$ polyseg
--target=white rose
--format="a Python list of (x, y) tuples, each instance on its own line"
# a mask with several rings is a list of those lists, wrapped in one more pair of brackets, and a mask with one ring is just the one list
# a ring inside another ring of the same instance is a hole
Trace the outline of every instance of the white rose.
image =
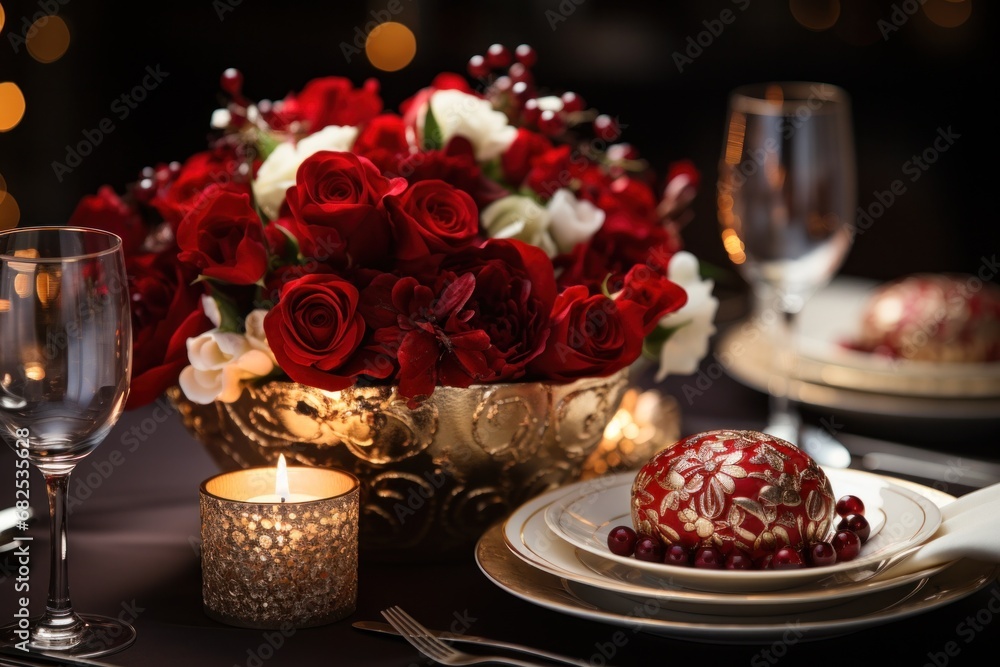
[(300, 165), (309, 157), (319, 151), (349, 151), (353, 145), (358, 133), (358, 128), (350, 126), (328, 126), (294, 144), (286, 142), (278, 145), (261, 165), (252, 186), (256, 202), (269, 219), (275, 219), (284, 200), (288, 188), (295, 184), (296, 173)]
[(250, 346), (267, 354), (276, 367), (277, 362), (267, 341), (265, 332), (263, 326), (263, 322), (265, 317), (269, 311), (262, 309), (255, 309), (245, 318), (246, 338)]
[(481, 211), (481, 220), (488, 237), (502, 239), (513, 238), (539, 247), (550, 257), (554, 257), (559, 252), (549, 232), (550, 218), (548, 211), (529, 197), (518, 195), (509, 195), (494, 202)]
[[(517, 129), (509, 125), (507, 116), (502, 112), (494, 110), (490, 102), (457, 90), (438, 90), (431, 95), (429, 104), (441, 133), (441, 139), (446, 144), (453, 136), (463, 136), (472, 144), (476, 160), (482, 162), (488, 161), (498, 157), (508, 148), (517, 136)], [(422, 136), (426, 114), (419, 114), (420, 130)]]
[(181, 372), (179, 382), (181, 389), (188, 398), (197, 403), (206, 404), (216, 400), (227, 402), (235, 401), (242, 393), (242, 381), (269, 375), (274, 369), (275, 363), (269, 353), (255, 348), (247, 337), (239, 334), (213, 330), (187, 340), (187, 348), (190, 365)]
[(655, 380), (661, 381), (669, 374), (690, 374), (695, 372), (701, 359), (707, 354), (709, 339), (716, 330), (713, 322), (719, 303), (712, 295), (714, 284), (711, 280), (702, 280), (699, 275), (697, 258), (690, 253), (681, 251), (672, 257), (668, 267), (668, 278), (683, 287), (687, 293), (688, 299), (684, 307), (660, 319), (659, 326), (667, 328), (679, 327), (663, 345), (660, 355), (660, 367)]
[(550, 218), (550, 234), (560, 253), (570, 253), (577, 244), (588, 241), (601, 227), (605, 219), (605, 212), (586, 200), (578, 200), (568, 189), (560, 188), (553, 195), (546, 207)]

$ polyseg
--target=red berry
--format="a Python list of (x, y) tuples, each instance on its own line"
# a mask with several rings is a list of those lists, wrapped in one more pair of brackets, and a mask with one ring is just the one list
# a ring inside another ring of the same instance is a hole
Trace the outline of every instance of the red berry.
[(527, 99), (522, 106), (522, 114), (524, 123), (531, 125), (537, 124), (541, 114), (541, 110), (536, 99)]
[(535, 50), (528, 44), (522, 44), (515, 48), (515, 55), (517, 62), (530, 69), (537, 61), (537, 55)]
[(168, 167), (172, 180), (177, 178), (182, 170), (182, 166), (180, 162), (176, 161), (173, 161), (168, 164)]
[(508, 70), (508, 76), (515, 82), (520, 82), (522, 81), (530, 85), (534, 83), (534, 78), (529, 69), (524, 65), (520, 63), (513, 63)]
[(136, 186), (134, 191), (136, 199), (144, 203), (150, 202), (156, 194), (157, 190), (156, 182), (151, 178), (142, 178)]
[(511, 79), (505, 75), (499, 77), (494, 81), (493, 86), (494, 90), (500, 93), (505, 93), (511, 90), (513, 83)]
[(507, 48), (501, 44), (493, 44), (488, 48), (485, 59), (488, 66), (495, 69), (500, 69), (508, 67), (511, 63), (511, 54)]
[(560, 113), (550, 110), (541, 111), (538, 121), (538, 127), (544, 133), (550, 136), (557, 136), (563, 132), (566, 126), (565, 121)]
[(857, 534), (862, 543), (867, 542), (871, 532), (870, 525), (864, 516), (859, 514), (851, 514), (844, 517), (837, 526), (838, 530), (850, 530)]
[(617, 526), (611, 530), (608, 536), (608, 546), (612, 553), (621, 556), (631, 556), (634, 551), (637, 539), (637, 534), (633, 529), (627, 526)]
[(239, 95), (242, 89), (243, 83), (243, 74), (238, 70), (234, 68), (227, 68), (220, 77), (220, 87), (226, 92), (235, 97)]
[(864, 515), (865, 511), (864, 504), (861, 499), (856, 496), (850, 495), (845, 495), (838, 500), (836, 504), (836, 510), (837, 514), (843, 517), (852, 514)]
[(567, 112), (574, 112), (583, 110), (585, 105), (583, 99), (578, 94), (568, 91), (563, 93), (561, 97), (563, 104), (563, 110)]
[(837, 562), (843, 562), (852, 560), (860, 554), (861, 545), (861, 541), (857, 534), (850, 530), (839, 530), (832, 539), (832, 545), (837, 555)]
[(797, 549), (789, 546), (785, 546), (777, 550), (774, 555), (771, 564), (772, 569), (780, 570), (789, 569), (798, 569), (804, 567), (805, 563), (801, 555)]
[(730, 570), (747, 570), (754, 569), (755, 565), (751, 555), (740, 549), (735, 549), (726, 555), (725, 564), (725, 569)]
[(755, 565), (756, 569), (761, 570), (766, 570), (771, 569), (774, 553), (769, 553), (759, 558), (755, 561)]
[(634, 555), (636, 559), (651, 562), (655, 562), (659, 563), (663, 561), (664, 549), (662, 542), (655, 537), (645, 536), (639, 536), (635, 544)]
[(598, 137), (606, 141), (612, 141), (618, 138), (620, 134), (620, 129), (616, 120), (607, 115), (603, 114), (596, 117), (593, 123), (593, 130)]
[(831, 565), (837, 563), (837, 554), (832, 544), (828, 542), (818, 542), (811, 546), (808, 553), (810, 566), (819, 567)]
[(151, 166), (146, 166), (141, 169), (140, 174), (140, 179), (151, 179), (155, 178), (156, 170)]
[(695, 568), (706, 569), (720, 569), (723, 567), (725, 560), (721, 552), (718, 548), (711, 546), (697, 548), (694, 553), (693, 564)]
[(685, 547), (677, 542), (668, 546), (666, 549), (663, 562), (667, 564), (687, 567), (691, 565), (691, 552)]
[(490, 70), (484, 57), (480, 55), (474, 55), (469, 59), (467, 66), (467, 70), (470, 76), (474, 78), (484, 78), (489, 74)]
[(527, 83), (522, 81), (514, 82), (511, 88), (511, 93), (518, 102), (522, 104), (529, 99), (533, 99), (533, 95), (534, 91), (531, 90)]
[(627, 143), (617, 143), (608, 147), (607, 152), (607, 156), (609, 160), (616, 161), (637, 160), (639, 157), (639, 152), (635, 147)]

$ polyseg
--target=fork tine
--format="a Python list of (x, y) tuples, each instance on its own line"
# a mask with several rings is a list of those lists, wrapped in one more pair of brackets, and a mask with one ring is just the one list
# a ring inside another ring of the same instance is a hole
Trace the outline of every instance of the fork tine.
[(459, 656), (460, 652), (434, 635), (424, 626), (414, 618), (398, 606), (393, 607), (397, 614), (408, 623), (410, 627), (414, 629), (430, 643), (437, 647), (442, 651), (452, 656)]
[[(404, 616), (400, 615), (401, 610), (396, 606), (382, 611), (382, 615), (393, 625), (412, 646), (425, 655), (440, 662), (451, 657), (450, 652), (442, 649), (435, 644), (427, 640), (427, 634), (413, 628)], [(445, 644), (445, 649), (449, 648)]]

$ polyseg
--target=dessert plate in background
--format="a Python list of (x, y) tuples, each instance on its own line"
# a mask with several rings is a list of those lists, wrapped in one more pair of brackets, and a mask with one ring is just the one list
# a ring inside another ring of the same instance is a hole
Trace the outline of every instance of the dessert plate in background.
[(565, 493), (547, 507), (544, 514), (546, 523), (554, 533), (572, 545), (608, 561), (661, 578), (664, 585), (714, 592), (751, 592), (776, 591), (811, 584), (840, 584), (861, 581), (878, 573), (888, 559), (922, 543), (933, 535), (941, 521), (941, 512), (934, 502), (886, 477), (850, 469), (830, 469), (825, 471), (836, 496), (855, 495), (863, 500), (872, 534), (855, 560), (830, 566), (783, 570), (748, 571), (710, 570), (654, 563), (612, 554), (607, 545), (607, 535), (617, 525), (632, 525), (630, 513), (633, 472), (570, 485)]

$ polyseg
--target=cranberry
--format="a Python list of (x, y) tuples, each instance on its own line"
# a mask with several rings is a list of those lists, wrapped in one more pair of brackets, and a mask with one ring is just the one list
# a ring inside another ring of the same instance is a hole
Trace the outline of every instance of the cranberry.
[(529, 99), (533, 99), (532, 96), (534, 92), (528, 85), (528, 84), (522, 81), (516, 81), (511, 88), (511, 93), (518, 102), (522, 104)]
[(500, 69), (508, 67), (511, 63), (511, 54), (507, 48), (501, 44), (493, 44), (488, 48), (485, 59), (487, 65), (495, 69)]
[(238, 70), (234, 68), (227, 68), (222, 74), (220, 78), (220, 87), (226, 92), (235, 97), (240, 94), (243, 84), (243, 74)]
[(838, 500), (836, 504), (836, 510), (837, 514), (843, 517), (851, 514), (864, 515), (865, 511), (864, 504), (861, 499), (856, 496), (850, 495), (845, 495)]
[(541, 110), (536, 99), (529, 99), (524, 102), (522, 109), (523, 119), (526, 124), (533, 125), (537, 123), (541, 114)]
[(627, 526), (617, 526), (611, 530), (608, 536), (608, 546), (612, 553), (621, 556), (631, 556), (635, 549), (637, 538), (636, 532), (631, 528)]
[(837, 562), (843, 562), (852, 560), (860, 554), (861, 541), (857, 534), (850, 530), (839, 530), (832, 539), (832, 545), (837, 555)]
[(493, 88), (497, 93), (505, 94), (511, 90), (513, 83), (511, 79), (508, 76), (504, 75), (498, 77), (493, 83)]
[(544, 133), (549, 136), (557, 136), (565, 130), (566, 125), (561, 113), (550, 110), (544, 110), (540, 115), (538, 121), (538, 127)]
[(155, 181), (150, 178), (142, 178), (136, 186), (134, 191), (136, 199), (141, 202), (146, 203), (150, 202), (153, 199), (157, 192), (157, 186)]
[(524, 65), (518, 62), (512, 65), (508, 70), (508, 76), (515, 82), (524, 82), (530, 85), (534, 84), (534, 78), (529, 69)]
[(769, 553), (755, 560), (755, 565), (756, 569), (761, 570), (766, 570), (771, 569), (774, 553)]
[(172, 180), (176, 179), (180, 175), (182, 168), (181, 163), (177, 161), (173, 161), (168, 164), (168, 167)]
[(634, 555), (636, 559), (651, 562), (663, 562), (664, 548), (662, 542), (658, 539), (654, 537), (643, 535), (645, 536), (639, 536), (635, 544)]
[(563, 93), (561, 97), (564, 111), (569, 112), (575, 112), (583, 110), (585, 105), (583, 99), (578, 94), (568, 91)]
[(535, 50), (528, 44), (521, 44), (515, 48), (515, 55), (517, 62), (530, 69), (537, 61), (537, 55)]
[(598, 138), (608, 141), (612, 141), (618, 138), (620, 134), (620, 129), (616, 120), (605, 114), (603, 114), (596, 117), (593, 122), (593, 129)]
[(142, 168), (140, 172), (140, 179), (151, 179), (155, 178), (155, 169), (151, 166), (147, 166)]
[(864, 516), (859, 514), (849, 514), (842, 519), (837, 526), (838, 530), (850, 530), (857, 534), (862, 543), (867, 542), (871, 532), (870, 525)]
[(819, 542), (812, 545), (809, 550), (808, 555), (809, 564), (815, 567), (821, 567), (835, 564), (837, 561), (837, 554), (832, 544), (828, 542)]
[(473, 55), (467, 63), (467, 70), (470, 76), (474, 78), (484, 78), (489, 74), (490, 70), (484, 57), (480, 55)]
[(740, 549), (735, 549), (726, 555), (725, 564), (725, 569), (730, 570), (745, 570), (754, 569), (755, 563), (749, 554)]
[(664, 563), (672, 565), (685, 566), (690, 566), (691, 562), (691, 552), (685, 547), (679, 543), (675, 543), (667, 546), (664, 557)]
[(706, 569), (720, 569), (724, 566), (725, 559), (720, 550), (713, 546), (698, 547), (694, 553), (693, 564), (695, 568)]
[(805, 566), (804, 560), (798, 550), (790, 546), (786, 546), (777, 550), (774, 554), (771, 564), (772, 569), (780, 570), (791, 569), (798, 569)]

